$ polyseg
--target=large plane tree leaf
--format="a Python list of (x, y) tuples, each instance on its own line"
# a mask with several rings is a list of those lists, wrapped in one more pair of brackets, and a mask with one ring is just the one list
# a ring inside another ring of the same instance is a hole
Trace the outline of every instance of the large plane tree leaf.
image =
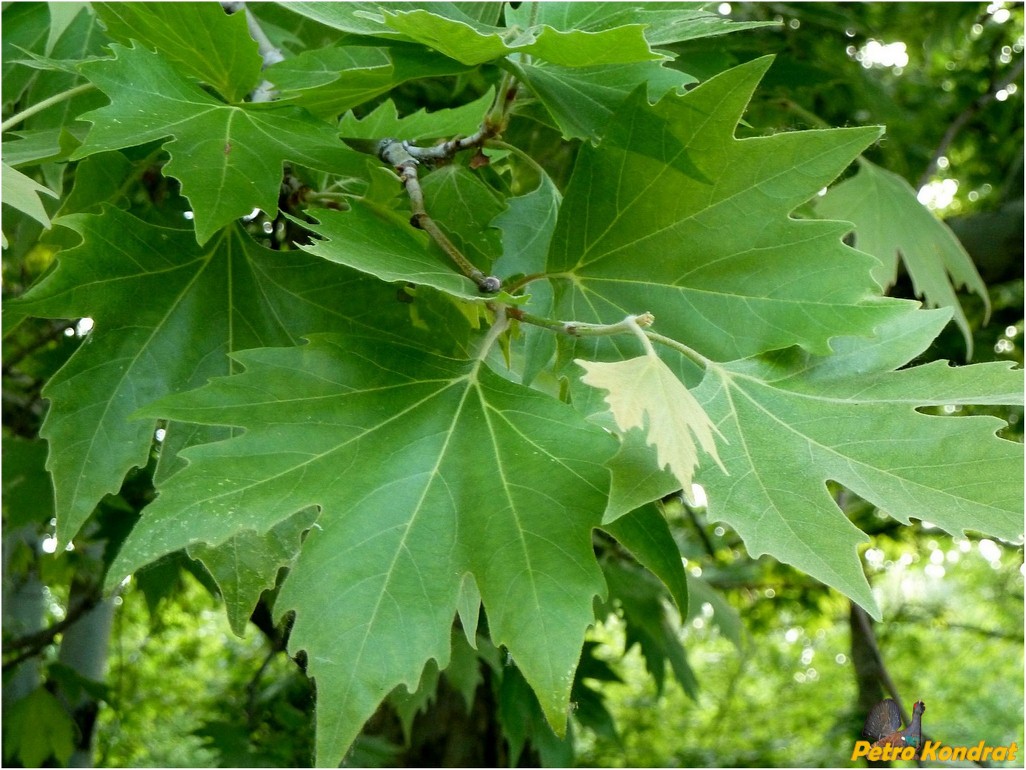
[[(46, 317), (66, 318), (91, 317), (96, 325), (84, 343), (42, 391), (52, 403), (40, 434), (50, 442), (49, 469), (53, 475), (58, 516), (57, 533), (64, 543), (74, 536), (103, 495), (117, 491), (130, 467), (146, 465), (156, 421), (128, 419), (135, 410), (158, 397), (202, 385), (209, 377), (231, 371), (227, 353), (241, 348), (295, 343), (304, 332), (333, 330), (373, 308), (362, 289), (366, 282), (350, 271), (299, 251), (276, 252), (258, 246), (245, 234), (230, 228), (201, 248), (190, 231), (153, 227), (117, 209), (106, 208), (100, 216), (79, 214), (60, 218), (57, 222), (81, 235), (82, 244), (59, 255), (59, 268), (20, 299), (8, 303), (16, 312)], [(385, 286), (374, 286), (382, 300), (391, 294)], [(375, 313), (384, 313), (389, 304), (379, 301)], [(165, 443), (174, 441), (171, 430)]]
[(964, 287), (978, 295), (989, 312), (990, 300), (985, 286), (971, 258), (948, 227), (918, 201), (914, 190), (904, 178), (861, 159), (858, 174), (830, 190), (816, 204), (816, 211), (823, 216), (847, 219), (855, 225), (855, 246), (881, 260), (878, 277), (887, 288), (895, 283), (899, 261), (907, 270), (917, 295), (922, 296), (930, 307), (952, 307), (955, 321), (964, 336), (970, 358), (972, 354), (972, 336), (968, 321), (955, 293), (955, 288)]
[[(395, 8), (395, 4), (367, 1), (356, 1), (341, 3), (309, 2), (294, 2), (287, 5), (291, 11), (348, 34), (373, 36), (393, 39), (402, 37), (401, 33), (385, 24), (386, 14), (389, 8)], [(486, 19), (481, 12), (493, 3), (442, 2), (405, 2), (400, 6), (403, 10), (418, 9), (429, 10), (435, 15), (476, 27), (481, 24), (489, 28), (496, 20), (494, 12), (489, 12)]]
[(736, 22), (716, 12), (697, 8), (690, 4), (654, 2), (636, 3), (612, 2), (543, 2), (539, 3), (521, 3), (517, 8), (506, 8), (506, 22), (526, 27), (533, 23), (548, 25), (560, 31), (576, 30), (594, 33), (629, 25), (643, 25), (645, 39), (652, 45), (663, 45), (765, 26), (778, 26), (781, 22)]
[(239, 636), (243, 635), (253, 611), (263, 591), (273, 589), (280, 569), (291, 565), (300, 548), (302, 534), (316, 521), (318, 511), (314, 508), (308, 508), (281, 522), (267, 532), (241, 531), (216, 547), (200, 543), (192, 545), (188, 550), (190, 556), (202, 562), (217, 584), (225, 604), (227, 616), (232, 630)]
[(390, 137), (413, 141), (446, 136), (471, 135), (478, 129), (494, 97), (494, 89), (489, 90), (477, 100), (459, 107), (428, 112), (424, 109), (400, 118), (395, 103), (388, 99), (363, 118), (357, 118), (351, 111), (344, 115), (339, 124), (339, 133), (346, 138), (377, 140)]
[[(430, 286), (462, 299), (482, 301), (484, 297), (475, 283), (461, 273), (451, 259), (422, 231), (413, 227), (407, 217), (367, 201), (354, 201), (348, 211), (314, 209), (309, 212), (318, 222), (303, 224), (321, 238), (302, 248), (309, 252), (389, 281), (407, 282)], [(425, 176), (422, 186), (427, 209), (465, 256), (479, 269), (488, 271), (501, 248), (500, 234), (487, 226), (505, 208), (496, 193), (464, 167), (453, 165), (441, 168)]]
[(908, 309), (907, 303), (882, 298), (870, 272), (878, 261), (843, 245), (844, 222), (796, 221), (789, 213), (834, 179), (880, 132), (874, 127), (794, 132), (737, 140), (732, 133), (757, 83), (772, 60), (765, 57), (727, 71), (683, 96), (669, 94), (651, 108), (642, 92), (636, 92), (606, 130), (599, 148), (583, 147), (562, 205), (547, 268), (557, 288), (559, 317), (610, 324), (630, 314), (652, 311), (662, 332), (717, 360), (729, 360), (796, 344), (818, 353), (828, 353), (831, 336), (872, 333), (873, 326)]
[(951, 315), (946, 311), (918, 311), (884, 325), (875, 339), (849, 338), (835, 340), (835, 356), (814, 357), (795, 348), (729, 364), (713, 365), (695, 394), (726, 439), (718, 448), (725, 471), (705, 462), (696, 476), (707, 492), (709, 517), (727, 522), (742, 536), (752, 557), (766, 552), (833, 586), (879, 616), (877, 606), (862, 571), (855, 547), (868, 538), (841, 513), (827, 488), (827, 480), (838, 482), (906, 525), (912, 517), (930, 521), (957, 535), (968, 529), (1014, 541), (1023, 535), (1022, 444), (998, 438), (995, 433), (1005, 422), (990, 416), (952, 417), (922, 414), (918, 408), (951, 404), (1022, 404), (1023, 374), (1004, 362), (955, 368), (942, 361), (894, 372), (925, 349)]
[(600, 30), (558, 29), (547, 24), (501, 27), (475, 13), (475, 6), (464, 3), (390, 3), (357, 2), (332, 4), (316, 3), (296, 3), (289, 6), (295, 11), (347, 33), (405, 40), (421, 43), (456, 61), (474, 66), (516, 53), (533, 55), (564, 66), (589, 66), (605, 64), (618, 64), (667, 58), (652, 51), (644, 36), (644, 25), (634, 22), (613, 25)]
[[(639, 83), (646, 83), (649, 100), (655, 101), (669, 91), (697, 82), (696, 78), (678, 69), (667, 67), (660, 61), (634, 62), (615, 67), (570, 67), (539, 59), (511, 61), (522, 79), (541, 102), (566, 137), (599, 140), (610, 118)], [(650, 45), (661, 45), (728, 33), (752, 27), (770, 25), (775, 22), (754, 22), (738, 23), (716, 13), (676, 4), (656, 3), (590, 3), (526, 3), (506, 11), (507, 23), (528, 26), (532, 20), (564, 31), (599, 32), (623, 25), (642, 25), (644, 37)]]
[(262, 63), (257, 44), (249, 32), (245, 13), (227, 14), (220, 4), (205, 2), (103, 2), (92, 4), (110, 36), (125, 44), (135, 40), (155, 48), (184, 70), (216, 88), (228, 101), (239, 102), (257, 85)]
[(279, 90), (282, 99), (303, 107), (319, 117), (332, 120), (340, 113), (365, 102), (411, 79), (438, 77), (463, 73), (470, 68), (436, 53), (413, 47), (332, 46), (325, 48), (308, 50), (269, 67), (264, 74)]
[(354, 201), (348, 211), (312, 209), (308, 213), (317, 221), (303, 224), (321, 238), (302, 248), (307, 252), (350, 267), (389, 282), (407, 282), (429, 286), (466, 300), (483, 299), (475, 283), (459, 272), (444, 253), (421, 231), (414, 229), (405, 218), (394, 212), (368, 202)]
[(385, 13), (385, 24), (405, 34), (407, 38), (424, 44), (460, 62), (472, 65), (486, 62), (516, 53), (534, 55), (554, 64), (571, 67), (621, 64), (664, 59), (663, 55), (653, 52), (644, 37), (644, 28), (638, 24), (626, 25), (597, 32), (561, 31), (547, 25), (538, 25), (522, 30), (513, 38), (506, 29), (451, 19), (423, 10), (398, 10), (394, 6)]
[(196, 239), (202, 245), (219, 229), (256, 208), (276, 213), (284, 161), (291, 161), (338, 174), (360, 176), (365, 172), (365, 157), (345, 147), (332, 127), (294, 106), (267, 104), (225, 104), (179, 74), (165, 58), (141, 48), (111, 45), (115, 58), (81, 64), (81, 71), (111, 98), (111, 104), (80, 116), (94, 124), (84, 143), (75, 153), (74, 158), (173, 137), (165, 146), (172, 157), (163, 170), (182, 182), (182, 191), (194, 208)]
[(518, 75), (538, 99), (566, 138), (588, 139), (594, 143), (599, 141), (613, 115), (624, 103), (640, 83), (644, 82), (649, 100), (655, 101), (668, 92), (682, 90), (685, 86), (697, 82), (696, 78), (684, 72), (666, 66), (662, 61), (638, 62), (614, 67), (567, 67), (539, 61), (511, 63)]
[(244, 427), (242, 436), (185, 451), (191, 464), (170, 479), (129, 537), (109, 573), (111, 582), (164, 554), (201, 541), (215, 546), (243, 530), (264, 531), (301, 509), (315, 504), (323, 509), (280, 593), (275, 612), (297, 611), (289, 646), (308, 651), (308, 671), (317, 681), (318, 763), (335, 766), (385, 694), (401, 683), (413, 692), (429, 657), (445, 668), (450, 656), (450, 631), (465, 573), (472, 573), (486, 610), (492, 643), (506, 646), (538, 696), (547, 717), (557, 732), (565, 728), (568, 700), (585, 628), (593, 621), (592, 598), (605, 590), (592, 550), (591, 533), (604, 511), (608, 474), (602, 464), (616, 447), (608, 434), (559, 401), (496, 376), (478, 360), (448, 359), (383, 334), (315, 337), (302, 347), (254, 350), (235, 354), (247, 371), (148, 407), (147, 415)]

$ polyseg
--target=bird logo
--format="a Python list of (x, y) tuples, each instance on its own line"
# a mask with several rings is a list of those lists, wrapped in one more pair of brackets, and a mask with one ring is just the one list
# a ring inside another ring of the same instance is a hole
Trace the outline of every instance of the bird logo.
[(869, 740), (874, 741), (873, 747), (903, 747), (910, 746), (915, 748), (917, 755), (923, 746), (921, 716), (925, 711), (924, 701), (916, 701), (913, 707), (913, 714), (908, 726), (901, 730), (902, 719), (900, 710), (895, 700), (887, 699), (875, 704), (866, 719), (862, 734)]

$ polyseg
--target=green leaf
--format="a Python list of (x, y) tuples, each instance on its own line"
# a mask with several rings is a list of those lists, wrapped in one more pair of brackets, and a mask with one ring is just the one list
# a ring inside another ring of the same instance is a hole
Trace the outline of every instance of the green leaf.
[(353, 201), (349, 211), (313, 209), (306, 212), (318, 222), (302, 224), (322, 239), (301, 247), (304, 251), (391, 282), (409, 282), (432, 287), (465, 300), (484, 300), (475, 283), (458, 272), (447, 256), (421, 231), (416, 230), (400, 215), (367, 202)]
[(60, 765), (66, 765), (75, 748), (76, 727), (70, 715), (57, 698), (41, 686), (24, 698), (10, 705), (4, 720), (4, 757), (9, 760), (16, 758), (23, 767), (41, 767), (49, 758), (55, 758)]
[(88, 125), (83, 122), (74, 122), (67, 127), (47, 128), (34, 130), (9, 132), (9, 136), (18, 137), (16, 140), (3, 142), (3, 158), (5, 163), (15, 167), (46, 162), (67, 160), (75, 149), (80, 145), (88, 130)]
[(635, 643), (639, 644), (648, 670), (656, 682), (657, 692), (661, 693), (664, 685), (666, 663), (669, 663), (675, 676), (687, 694), (694, 700), (698, 694), (698, 682), (687, 660), (678, 629), (671, 623), (660, 586), (653, 577), (642, 572), (635, 566), (621, 560), (608, 560), (603, 566), (611, 596), (619, 600), (626, 620), (626, 636), (625, 647), (629, 648)]
[(662, 55), (652, 52), (643, 34), (643, 27), (635, 23), (599, 31), (559, 30), (547, 25), (534, 25), (528, 28), (508, 30), (489, 23), (463, 3), (408, 3), (401, 6), (385, 3), (348, 3), (329, 6), (317, 3), (290, 3), (291, 10), (348, 33), (400, 39), (421, 43), (465, 65), (477, 65), (515, 53), (530, 54), (565, 66), (585, 66), (626, 63), (662, 59)]
[(602, 528), (628, 549), (638, 562), (662, 581), (674, 599), (681, 617), (687, 617), (689, 608), (688, 581), (678, 546), (662, 513), (655, 505), (649, 504), (621, 517), (614, 522), (603, 523)]
[(118, 151), (111, 151), (90, 156), (77, 164), (74, 185), (63, 201), (59, 214), (64, 213), (100, 213), (104, 204), (118, 205), (126, 203), (125, 183), (135, 169), (133, 164), (125, 154)]
[(668, 92), (682, 90), (684, 86), (698, 81), (686, 73), (663, 66), (663, 62), (642, 62), (616, 66), (566, 67), (540, 62), (517, 62), (512, 64), (520, 77), (544, 106), (566, 138), (578, 138), (598, 142), (613, 115), (640, 84), (645, 84), (649, 101), (655, 101)]
[[(128, 419), (133, 412), (155, 398), (200, 385), (212, 376), (232, 370), (226, 353), (244, 347), (295, 343), (303, 332), (334, 329), (365, 313), (404, 312), (396, 301), (370, 304), (362, 281), (346, 270), (298, 251), (279, 252), (259, 247), (240, 231), (226, 231), (200, 248), (189, 231), (152, 227), (117, 209), (105, 208), (103, 215), (71, 215), (57, 221), (82, 236), (82, 244), (59, 255), (57, 270), (8, 307), (24, 314), (61, 318), (93, 317), (95, 325), (86, 342), (48, 383), (42, 392), (52, 403), (40, 434), (50, 442), (49, 470), (53, 473), (58, 515), (57, 532), (62, 543), (73, 537), (103, 495), (117, 491), (127, 470), (147, 463), (155, 422)], [(386, 286), (377, 296), (389, 297)]]
[(436, 697), (440, 673), (437, 665), (433, 659), (426, 664), (418, 686), (411, 692), (402, 684), (388, 695), (388, 701), (395, 711), (399, 719), (403, 734), (405, 745), (409, 746), (412, 735), (413, 722), (417, 714), (427, 710)]
[(562, 66), (591, 66), (629, 63), (665, 59), (662, 55), (652, 52), (643, 34), (643, 27), (639, 25), (624, 26), (599, 32), (561, 31), (545, 25), (532, 26), (513, 37), (503, 28), (447, 18), (425, 10), (385, 12), (385, 24), (403, 33), (406, 38), (426, 45), (456, 60), (469, 65), (477, 65), (515, 53), (530, 54)]
[(688, 581), (690, 602), (687, 620), (691, 621), (697, 617), (704, 616), (708, 609), (712, 609), (712, 622), (729, 641), (740, 651), (744, 650), (745, 643), (743, 622), (737, 611), (721, 593), (713, 588), (704, 578), (691, 576)]
[(397, 684), (415, 688), (429, 657), (444, 669), (449, 659), (450, 631), (466, 571), (473, 574), (488, 615), (491, 639), (512, 651), (555, 730), (564, 730), (568, 700), (585, 628), (593, 621), (592, 598), (604, 590), (589, 535), (604, 508), (608, 474), (600, 464), (613, 450), (612, 439), (566, 405), (497, 376), (476, 360), (446, 358), (380, 333), (368, 336), (316, 337), (305, 347), (256, 350), (235, 354), (247, 371), (152, 406), (146, 414), (245, 428), (243, 435), (185, 451), (191, 464), (170, 478), (130, 535), (109, 574), (112, 581), (166, 553), (199, 541), (217, 545), (242, 530), (264, 531), (301, 508), (317, 504), (323, 509), (277, 599), (276, 612), (297, 611), (290, 649), (305, 649), (318, 691), (318, 763), (336, 764), (379, 702)]
[(971, 258), (949, 228), (918, 201), (915, 192), (905, 179), (862, 159), (858, 173), (852, 178), (832, 188), (816, 204), (816, 212), (823, 216), (847, 219), (855, 225), (855, 246), (879, 259), (882, 263), (875, 273), (886, 289), (896, 281), (899, 261), (905, 265), (917, 295), (923, 297), (929, 307), (951, 307), (954, 312), (954, 319), (965, 338), (969, 359), (973, 351), (973, 340), (969, 323), (955, 294), (955, 288), (965, 287), (980, 297), (989, 315), (990, 301), (986, 288)]
[(463, 575), (457, 605), (457, 613), (464, 632), (464, 637), (467, 644), (474, 649), (477, 649), (477, 631), (481, 606), (481, 598), (480, 591), (472, 574), (468, 572)]
[(429, 113), (424, 109), (400, 118), (394, 102), (390, 99), (383, 102), (364, 118), (357, 118), (351, 111), (344, 115), (339, 125), (339, 133), (345, 138), (376, 140), (390, 137), (413, 141), (432, 138), (473, 134), (479, 127), (494, 97), (494, 89), (490, 89), (482, 97), (468, 104), (453, 109), (444, 109)]
[(538, 751), (543, 767), (569, 767), (573, 760), (573, 742), (570, 733), (561, 739), (555, 734), (546, 720), (538, 701), (521, 672), (507, 657), (507, 665), (502, 669), (498, 690), (498, 703), (497, 714), (504, 735), (509, 745), (509, 763), (511, 767), (520, 764), (521, 755), (528, 742)]
[(45, 469), (46, 443), (38, 439), (30, 440), (4, 435), (2, 441), (2, 491), (3, 519), (5, 526), (14, 529), (26, 524), (41, 525), (48, 524), (54, 513), (53, 490), (50, 478)]
[(279, 88), (282, 98), (303, 107), (319, 117), (333, 120), (341, 113), (376, 97), (409, 80), (460, 74), (467, 71), (468, 67), (443, 56), (413, 46), (405, 47), (396, 45), (388, 48), (375, 48), (356, 46), (336, 46), (306, 51), (266, 69), (264, 74)]
[(47, 57), (37, 56), (41, 52), (38, 48), (30, 54), (34, 66), (41, 65), (52, 71), (33, 72), (29, 87), (23, 98), (23, 105), (38, 104), (52, 97), (57, 97), (49, 107), (25, 119), (19, 128), (28, 131), (50, 128), (69, 128), (81, 113), (102, 104), (104, 96), (93, 88), (69, 98), (65, 95), (68, 90), (83, 83), (82, 78), (77, 72), (67, 72), (67, 65), (107, 54), (104, 46), (110, 42), (87, 7), (85, 12), (80, 11), (72, 15), (70, 25), (65, 28)]
[(25, 50), (41, 53), (50, 48), (44, 48), (51, 25), (48, 6), (40, 3), (24, 3), (3, 7), (3, 20), (4, 32), (0, 41), (2, 48), (0, 79), (4, 104), (13, 104), (20, 101), (22, 96), (29, 86), (36, 73), (24, 66), (22, 62)]
[(619, 429), (625, 433), (634, 429), (647, 430), (647, 441), (656, 448), (658, 467), (669, 469), (677, 479), (686, 498), (694, 504), (692, 489), (693, 472), (699, 463), (696, 439), (704, 452), (721, 465), (717, 452), (714, 434), (718, 432), (696, 399), (658, 356), (646, 339), (647, 354), (627, 360), (607, 363), (575, 360), (586, 372), (582, 379), (587, 385), (608, 391), (605, 399)]
[[(663, 62), (643, 62), (617, 66), (574, 67), (554, 66), (554, 61), (513, 61), (522, 79), (541, 101), (566, 137), (587, 139), (597, 142), (613, 113), (640, 84), (646, 84), (649, 100), (654, 102), (669, 91), (681, 91), (685, 85), (697, 82), (695, 78), (682, 71), (665, 67)], [(549, 3), (523, 3), (518, 9), (507, 9), (508, 21), (525, 27), (536, 22), (565, 31), (602, 32), (626, 25), (642, 25), (644, 37), (650, 45), (659, 45), (736, 30), (746, 25), (734, 25), (722, 16), (707, 11), (647, 3)], [(754, 22), (753, 26), (764, 26), (765, 22)]]
[(493, 263), (501, 251), (501, 234), (490, 225), (505, 208), (505, 201), (476, 174), (459, 165), (449, 165), (432, 172), (423, 178), (422, 185), (427, 211), (468, 259), (483, 272), (491, 272)]
[(263, 591), (273, 589), (280, 569), (291, 565), (299, 550), (302, 535), (317, 519), (317, 510), (312, 508), (300, 512), (263, 534), (250, 530), (241, 532), (219, 546), (211, 547), (204, 544), (194, 544), (188, 548), (189, 556), (202, 562), (216, 582), (224, 600), (230, 625), (235, 635), (243, 636), (250, 617)]
[[(400, 37), (399, 33), (385, 24), (385, 12), (395, 4), (376, 2), (354, 2), (341, 3), (307, 2), (290, 2), (287, 7), (292, 11), (330, 27), (349, 34), (393, 38)], [(503, 10), (501, 4), (493, 2), (453, 2), (429, 0), (425, 2), (403, 2), (404, 9), (424, 9), (441, 16), (474, 25), (494, 26)]]
[(795, 132), (741, 140), (733, 138), (734, 128), (770, 59), (762, 58), (723, 73), (683, 96), (668, 95), (654, 108), (637, 92), (616, 116), (598, 148), (583, 147), (562, 206), (549, 257), (549, 270), (556, 285), (558, 317), (606, 324), (645, 310), (655, 314), (656, 329), (714, 359), (727, 360), (795, 344), (826, 354), (833, 335), (871, 334), (874, 326), (907, 310), (908, 302), (882, 299), (870, 273), (878, 261), (842, 245), (846, 224), (796, 220), (788, 214), (834, 178), (879, 132), (875, 127)]
[(586, 30), (559, 24), (556, 15), (540, 18), (541, 24), (531, 24), (522, 14), (528, 12), (521, 8), (520, 25), (507, 28), (494, 26), (498, 19), (494, 3), (404, 3), (398, 11), (395, 4), (362, 2), (334, 4), (289, 3), (289, 8), (330, 27), (352, 34), (417, 41), (467, 65), (478, 65), (515, 53), (528, 53), (554, 64), (570, 67), (586, 67), (606, 64), (619, 65), (665, 59), (663, 55), (652, 51), (644, 35), (644, 27), (631, 18), (619, 18), (612, 24), (593, 26)]
[(296, 56), (277, 63), (268, 68), (267, 75), (288, 97), (290, 92), (301, 92), (339, 83), (354, 90), (391, 83), (394, 68), (389, 49), (376, 47), (350, 46), (333, 46), (305, 51)]
[[(5, 163), (2, 163), (2, 201), (36, 220), (46, 228), (50, 228), (50, 219), (39, 196), (44, 193), (52, 198), (59, 198), (58, 194)], [(7, 243), (5, 235), (4, 240), (4, 247)]]
[(483, 679), (479, 662), (478, 654), (465, 635), (457, 631), (453, 631), (451, 656), (449, 666), (444, 670), (444, 675), (454, 689), (462, 695), (466, 708), (467, 713), (471, 713), (474, 703), (476, 691)]
[(494, 270), (499, 276), (508, 276), (518, 273), (527, 275), (543, 272), (550, 243), (555, 228), (562, 196), (549, 176), (543, 173), (538, 186), (533, 191), (507, 200), (507, 207), (492, 220), (491, 226), (501, 231), (502, 255), (495, 261)]
[(602, 523), (607, 524), (638, 508), (682, 489), (680, 482), (673, 473), (659, 465), (657, 458), (642, 431), (630, 431), (621, 436), (621, 445), (617, 454), (606, 463), (611, 473), (611, 487)]
[(51, 22), (44, 51), (48, 55), (53, 51), (58, 41), (71, 26), (77, 16), (82, 10), (90, 8), (90, 4), (83, 2), (68, 2), (66, 3), (47, 3)]
[(947, 311), (917, 311), (882, 326), (876, 339), (848, 338), (835, 341), (838, 356), (817, 357), (792, 349), (712, 368), (695, 394), (728, 441), (719, 450), (727, 474), (708, 463), (696, 475), (708, 494), (710, 518), (726, 521), (740, 534), (753, 558), (766, 552), (831, 585), (878, 616), (878, 608), (861, 569), (855, 546), (868, 539), (843, 515), (828, 492), (826, 481), (836, 481), (904, 524), (914, 517), (935, 523), (954, 534), (972, 530), (1014, 541), (1022, 536), (1022, 445), (995, 437), (1004, 421), (988, 416), (954, 418), (923, 414), (916, 410), (926, 406), (977, 403), (1022, 403), (1023, 376), (1004, 362), (953, 368), (942, 362), (892, 372), (920, 353), (930, 337), (921, 331), (947, 319)]
[[(78, 77), (78, 73), (77, 66), (83, 62), (79, 59), (56, 59), (49, 57), (40, 55), (31, 51), (23, 51), (27, 58), (21, 59), (18, 63), (28, 67), (46, 72), (59, 72)], [(73, 21), (75, 17), (73, 15), (69, 20)], [(101, 58), (99, 57), (88, 57), (91, 58)]]
[[(543, 273), (550, 242), (555, 226), (562, 196), (549, 176), (542, 171), (538, 187), (530, 192), (507, 200), (507, 207), (492, 220), (491, 225), (501, 233), (501, 255), (494, 264), (491, 272), (503, 279), (516, 275), (530, 275)], [(519, 328), (524, 340), (525, 359), (521, 374), (521, 382), (528, 386), (548, 364), (556, 350), (555, 336), (548, 330), (525, 324)], [(530, 311), (542, 317), (549, 317), (552, 309), (552, 289), (547, 283), (535, 282), (530, 287)]]
[(116, 44), (111, 46), (117, 58), (83, 64), (82, 72), (112, 98), (110, 105), (81, 116), (94, 124), (83, 145), (73, 156), (78, 159), (97, 152), (133, 146), (174, 136), (165, 146), (172, 157), (164, 172), (181, 180), (183, 193), (194, 207), (197, 242), (204, 243), (220, 228), (258, 207), (268, 213), (276, 213), (284, 160), (347, 176), (362, 176), (366, 157), (341, 145), (335, 130), (295, 107), (284, 105), (225, 105), (179, 75), (163, 57), (138, 47), (126, 48)]
[(500, 58), (512, 50), (505, 42), (498, 30), (480, 31), (481, 26), (451, 19), (423, 10), (393, 12), (386, 10), (384, 14), (385, 23), (408, 39), (425, 45), (461, 63), (473, 66)]
[(258, 83), (262, 63), (257, 43), (249, 33), (245, 12), (228, 15), (218, 4), (202, 2), (146, 3), (102, 2), (91, 4), (110, 36), (124, 44), (134, 40), (157, 50), (181, 70), (212, 86), (229, 102), (240, 102)]
[[(307, 213), (318, 222), (302, 224), (322, 239), (301, 247), (312, 254), (340, 263), (390, 282), (406, 282), (428, 286), (462, 299), (482, 302), (486, 299), (473, 281), (461, 274), (450, 258), (423, 232), (414, 228), (401, 215), (367, 201), (354, 200), (349, 211), (313, 209)], [(495, 192), (465, 168), (458, 166), (446, 166), (428, 175), (421, 183), (427, 209), (464, 255), (483, 271), (488, 271), (495, 256), (499, 251), (500, 233), (487, 227), (504, 207)]]
[[(384, 8), (381, 2), (356, 2), (340, 3), (308, 2), (292, 2), (287, 5), (290, 10), (303, 16), (340, 31), (351, 34), (391, 38), (393, 39), (401, 37), (400, 33), (385, 24)], [(435, 13), (472, 22), (476, 21), (461, 10), (462, 3), (444, 2), (414, 3), (403, 3), (406, 8), (427, 7), (434, 9)]]
[(780, 26), (781, 22), (735, 22), (715, 12), (687, 7), (683, 5), (657, 2), (637, 3), (607, 2), (542, 2), (538, 3), (522, 3), (517, 9), (507, 8), (507, 20), (524, 27), (533, 22), (551, 26), (559, 30), (577, 30), (585, 32), (598, 32), (629, 25), (643, 25), (644, 36), (650, 45), (663, 45), (765, 26)]
[(538, 31), (530, 30), (529, 35), (534, 39), (527, 45), (511, 45), (512, 53), (520, 51), (528, 52), (533, 56), (558, 66), (575, 67), (590, 67), (606, 65), (618, 65), (665, 60), (670, 57), (652, 50), (645, 39), (643, 27), (639, 25), (626, 25), (600, 32), (562, 31), (543, 25)]

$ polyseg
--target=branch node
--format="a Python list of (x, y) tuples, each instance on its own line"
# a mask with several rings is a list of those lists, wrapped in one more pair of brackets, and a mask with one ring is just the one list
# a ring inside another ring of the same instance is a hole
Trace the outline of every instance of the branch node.
[(484, 276), (479, 282), (479, 291), (482, 293), (497, 293), (502, 287), (500, 278), (493, 276)]

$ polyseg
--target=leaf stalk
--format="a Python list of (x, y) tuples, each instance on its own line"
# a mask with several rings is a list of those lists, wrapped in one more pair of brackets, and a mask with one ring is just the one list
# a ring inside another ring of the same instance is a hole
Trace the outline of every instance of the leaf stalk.
[(428, 214), (425, 207), (423, 192), (419, 182), (418, 167), (421, 162), (437, 162), (450, 160), (460, 151), (472, 148), (482, 148), (486, 142), (500, 135), (506, 126), (511, 108), (517, 93), (517, 80), (510, 72), (503, 72), (495, 98), (478, 130), (469, 136), (454, 138), (430, 147), (419, 147), (408, 141), (391, 138), (382, 139), (378, 146), (378, 157), (393, 166), (404, 186), (410, 199), (412, 215), (410, 222), (412, 226), (425, 230), (453, 261), (464, 275), (476, 283), (481, 293), (495, 294), (503, 287), (499, 278), (486, 275), (466, 258)]
[(657, 342), (673, 349), (679, 352), (703, 368), (708, 369), (716, 366), (715, 362), (699, 353), (692, 348), (674, 339), (665, 336), (650, 330), (645, 330), (643, 333), (652, 341)]
[[(611, 324), (600, 324), (549, 319), (527, 312), (516, 306), (506, 306), (505, 311), (508, 317), (519, 321), (573, 337), (603, 336), (630, 333), (640, 338), (648, 355), (657, 355), (651, 343), (656, 342), (676, 350), (700, 366), (705, 369), (717, 366), (714, 362), (683, 343), (648, 329), (655, 321), (654, 315), (648, 312), (636, 315), (629, 315), (619, 322)], [(489, 303), (493, 310), (498, 303)]]
[(54, 95), (35, 104), (10, 117), (0, 125), (0, 132), (5, 132), (30, 117), (54, 105), (96, 88), (93, 83), (84, 83)]
[(606, 336), (627, 333), (643, 333), (641, 329), (650, 325), (654, 322), (654, 316), (649, 313), (628, 316), (621, 321), (611, 324), (601, 324), (571, 321), (562, 321), (546, 318), (529, 313), (516, 306), (506, 306), (506, 313), (510, 318), (573, 337)]

